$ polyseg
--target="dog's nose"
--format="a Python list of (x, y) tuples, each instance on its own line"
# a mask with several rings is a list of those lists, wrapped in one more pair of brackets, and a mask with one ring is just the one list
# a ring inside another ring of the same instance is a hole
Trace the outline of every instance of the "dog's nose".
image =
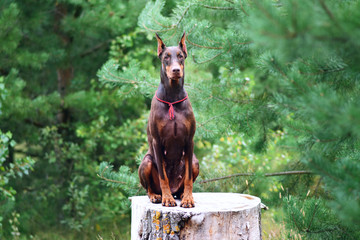
[(175, 66), (172, 70), (173, 73), (179, 73), (180, 72), (180, 68), (176, 67)]

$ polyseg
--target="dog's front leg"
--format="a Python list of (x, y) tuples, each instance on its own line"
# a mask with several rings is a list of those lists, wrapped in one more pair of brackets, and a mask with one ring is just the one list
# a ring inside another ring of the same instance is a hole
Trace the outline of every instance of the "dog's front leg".
[(190, 140), (188, 145), (186, 146), (185, 151), (185, 171), (184, 188), (184, 192), (182, 196), (182, 200), (180, 206), (186, 208), (196, 207), (195, 206), (194, 201), (192, 193), (193, 189), (193, 179), (192, 164), (193, 152), (194, 144), (193, 140)]
[(168, 207), (172, 207), (176, 206), (176, 202), (171, 193), (169, 182), (165, 169), (165, 165), (164, 158), (163, 154), (161, 150), (161, 146), (158, 142), (158, 141), (154, 140), (153, 143), (153, 148), (156, 161), (160, 179), (160, 186), (162, 194), (162, 205)]

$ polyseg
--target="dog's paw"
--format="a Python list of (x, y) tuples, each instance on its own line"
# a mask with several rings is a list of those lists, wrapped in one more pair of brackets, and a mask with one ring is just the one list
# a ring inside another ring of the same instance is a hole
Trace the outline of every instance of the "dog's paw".
[(176, 202), (172, 195), (163, 195), (162, 198), (162, 205), (168, 207), (173, 207), (177, 206)]
[(149, 194), (149, 198), (152, 203), (161, 203), (161, 195), (153, 194)]
[(182, 200), (180, 206), (186, 208), (190, 208), (195, 207), (194, 200), (192, 194), (183, 194), (182, 196)]

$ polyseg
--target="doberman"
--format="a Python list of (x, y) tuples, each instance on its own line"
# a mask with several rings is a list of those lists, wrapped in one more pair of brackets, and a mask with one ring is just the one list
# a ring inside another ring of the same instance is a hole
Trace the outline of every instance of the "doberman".
[(194, 148), (193, 138), (195, 133), (196, 125), (194, 114), (191, 105), (184, 87), (184, 62), (187, 55), (184, 32), (182, 37), (178, 46), (167, 47), (156, 33), (158, 45), (157, 54), (161, 61), (161, 81), (157, 90), (152, 100), (150, 113), (148, 121), (147, 130), (149, 149), (142, 162), (138, 171), (141, 184), (146, 190), (151, 202), (156, 203), (162, 202), (163, 206), (170, 207), (177, 206), (174, 197), (181, 198), (181, 207), (190, 208), (195, 206), (192, 194), (193, 184), (199, 173), (199, 165), (198, 160), (193, 152)]

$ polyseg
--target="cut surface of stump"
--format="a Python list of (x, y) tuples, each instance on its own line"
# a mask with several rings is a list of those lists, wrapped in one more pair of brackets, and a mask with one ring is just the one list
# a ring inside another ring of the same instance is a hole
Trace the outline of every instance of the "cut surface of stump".
[(160, 204), (152, 204), (147, 196), (141, 196), (131, 197), (132, 205), (131, 239), (136, 240), (140, 239), (159, 240), (175, 239), (188, 240), (214, 239), (229, 240), (235, 239), (238, 240), (246, 239), (253, 240), (261, 239), (261, 202), (260, 198), (250, 195), (233, 193), (193, 193), (195, 204), (195, 208), (185, 208), (179, 207), (181, 200), (176, 200), (178, 206), (174, 207), (165, 207)]

